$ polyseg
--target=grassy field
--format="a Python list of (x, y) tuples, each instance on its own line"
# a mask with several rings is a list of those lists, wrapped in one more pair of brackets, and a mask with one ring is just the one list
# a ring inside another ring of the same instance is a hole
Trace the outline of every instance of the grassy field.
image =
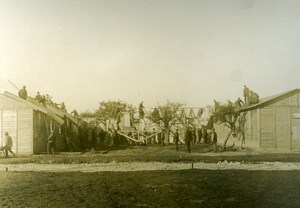
[(300, 174), (296, 171), (238, 171), (240, 170), (228, 171), (187, 170), (183, 171), (149, 171), (124, 173), (120, 172), (86, 173), (49, 173), (27, 172), (5, 172), (0, 175), (1, 186), (0, 187), (0, 207), (84, 207), (244, 207), (300, 207)]
[(95, 152), (59, 153), (53, 156), (44, 154), (27, 156), (21, 156), (4, 158), (4, 156), (0, 157), (0, 164), (11, 164), (34, 163), (48, 164), (55, 163), (103, 163), (115, 161), (122, 162), (134, 161), (145, 162), (151, 161), (164, 162), (212, 162), (225, 161), (225, 160), (234, 162), (236, 161), (253, 163), (265, 161), (296, 162), (300, 162), (300, 153), (274, 152), (272, 153), (260, 152), (249, 149), (240, 150), (234, 149), (230, 151), (216, 153), (212, 152), (209, 145), (198, 145), (192, 146), (192, 153), (187, 153), (186, 146), (181, 144), (178, 152), (175, 151), (175, 146), (173, 145), (163, 146), (123, 146), (106, 148)]
[[(237, 170), (194, 170), (115, 172), (96, 172), (92, 173), (72, 172), (59, 172), (55, 173), (45, 172), (1, 172), (0, 177), (0, 207), (31, 207), (35, 208), (54, 207), (137, 207), (271, 207), (300, 207), (300, 171), (259, 171)], [(0, 164), (18, 164), (27, 163), (46, 164), (93, 163), (118, 161), (119, 162), (137, 161), (144, 162), (152, 161), (173, 162), (195, 162), (242, 161), (246, 163), (254, 163), (265, 161), (300, 162), (300, 153), (267, 153), (255, 152), (248, 150), (214, 153), (210, 151), (209, 146), (194, 146), (191, 154), (187, 153), (184, 145), (180, 146), (180, 151), (176, 153), (174, 145), (164, 147), (158, 146), (143, 146), (110, 148), (95, 152), (75, 153), (60, 153), (56, 155), (40, 155), (9, 157), (9, 158), (0, 157)]]

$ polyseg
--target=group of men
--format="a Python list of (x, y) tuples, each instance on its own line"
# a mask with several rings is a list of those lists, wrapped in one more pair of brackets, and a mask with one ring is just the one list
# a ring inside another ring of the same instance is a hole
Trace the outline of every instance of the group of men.
[(47, 105), (55, 107), (65, 112), (67, 112), (64, 102), (63, 102), (60, 104), (58, 104), (52, 101), (50, 96), (48, 94), (44, 95), (41, 95), (40, 92), (37, 92), (37, 95), (35, 96), (35, 100), (45, 106)]
[[(210, 133), (207, 132), (207, 128), (203, 125), (202, 125), (201, 129), (198, 130), (198, 137), (199, 139), (197, 143), (196, 141), (196, 137), (195, 132), (193, 129), (193, 127), (189, 126), (186, 129), (184, 136), (184, 141), (187, 147), (188, 152), (190, 153), (191, 151), (191, 144), (194, 140), (194, 144), (199, 143), (200, 145), (202, 137), (204, 141), (204, 143), (208, 144), (212, 144), (212, 145), (214, 152), (217, 152), (218, 151), (217, 146), (217, 134), (214, 128), (213, 127)], [(177, 128), (174, 134), (174, 142), (176, 146), (176, 151), (178, 151), (179, 137), (179, 132)]]
[(255, 104), (259, 102), (259, 95), (255, 92), (251, 90), (245, 85), (244, 86), (243, 92), (244, 100), (245, 104), (246, 104), (250, 105)]
[[(52, 101), (50, 96), (48, 94), (44, 95), (41, 95), (38, 91), (35, 97), (35, 100), (45, 106), (48, 105), (55, 107), (65, 112), (67, 112), (64, 102), (58, 104)], [(18, 94), (20, 98), (27, 100), (28, 96), (27, 89), (26, 91), (26, 86), (23, 86), (22, 89), (19, 90)]]

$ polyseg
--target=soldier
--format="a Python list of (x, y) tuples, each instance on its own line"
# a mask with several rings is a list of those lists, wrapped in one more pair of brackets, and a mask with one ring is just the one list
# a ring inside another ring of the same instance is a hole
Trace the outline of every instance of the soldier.
[(217, 145), (217, 133), (216, 133), (214, 128), (213, 127), (211, 134), (212, 145), (214, 150), (214, 152), (218, 152)]
[(8, 152), (12, 153), (15, 157), (15, 154), (11, 149), (13, 145), (13, 142), (11, 137), (8, 132), (5, 132), (6, 143), (4, 147), (3, 148), (5, 151), (5, 156), (8, 157)]
[(52, 151), (53, 156), (55, 154), (54, 149), (54, 141), (55, 137), (54, 132), (55, 131), (51, 130), (50, 134), (47, 141), (48, 141), (47, 144), (47, 154), (49, 154), (49, 151)]
[(245, 85), (244, 86), (243, 94), (244, 98), (244, 102), (245, 104), (249, 104), (249, 92), (250, 92), (248, 87)]
[(48, 94), (46, 94), (45, 99), (46, 104), (52, 106), (54, 105), (53, 101), (51, 100), (52, 96), (51, 98)]
[(35, 100), (39, 102), (40, 104), (42, 101), (42, 97), (38, 91), (36, 97), (35, 95)]
[(197, 131), (198, 135), (198, 142), (200, 145), (202, 137), (202, 132), (203, 124), (201, 128), (198, 128), (198, 133)]
[(178, 129), (176, 129), (176, 131), (174, 135), (174, 142), (176, 146), (176, 150), (178, 153), (178, 149), (179, 137)]
[(191, 128), (190, 126), (188, 127), (187, 128), (185, 135), (185, 142), (187, 146), (188, 152), (191, 153), (190, 145), (192, 140), (193, 140), (193, 133)]
[(205, 144), (206, 142), (207, 144), (207, 138), (208, 136), (207, 129), (203, 124), (202, 127), (202, 136)]
[(26, 86), (23, 86), (23, 88), (19, 90), (18, 94), (20, 98), (27, 100), (27, 95), (28, 97), (27, 93)]
[(142, 120), (144, 117), (144, 111), (143, 100), (139, 105), (139, 116)]

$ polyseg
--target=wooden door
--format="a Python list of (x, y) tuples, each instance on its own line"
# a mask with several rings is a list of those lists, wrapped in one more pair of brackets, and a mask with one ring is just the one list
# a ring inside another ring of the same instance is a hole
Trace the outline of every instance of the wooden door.
[(292, 108), (291, 111), (291, 141), (292, 149), (295, 150), (300, 150), (300, 108)]
[(275, 132), (276, 138), (276, 148), (281, 149), (291, 149), (290, 134), (290, 117), (291, 119), (290, 112), (290, 108), (286, 107), (277, 107), (276, 112), (276, 128)]

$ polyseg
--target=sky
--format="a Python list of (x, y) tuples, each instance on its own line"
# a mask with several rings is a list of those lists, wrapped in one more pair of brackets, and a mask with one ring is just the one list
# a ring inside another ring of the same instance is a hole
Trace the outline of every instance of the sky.
[(266, 97), (300, 87), (300, 1), (292, 0), (119, 0), (0, 0), (0, 92), (9, 91), (17, 94), (17, 89), (10, 82), (14, 83), (19, 88), (26, 84), (29, 95), (35, 97), (37, 90), (42, 94), (49, 94), (56, 103), (65, 102), (68, 111), (75, 109), (80, 112), (92, 111), (98, 108), (100, 101), (121, 100), (137, 106), (143, 100), (145, 107), (154, 107), (167, 101), (180, 102), (190, 107), (202, 107), (213, 104), (214, 99), (223, 102), (229, 99), (233, 101), (242, 96), (243, 85), (246, 85), (262, 97)]

